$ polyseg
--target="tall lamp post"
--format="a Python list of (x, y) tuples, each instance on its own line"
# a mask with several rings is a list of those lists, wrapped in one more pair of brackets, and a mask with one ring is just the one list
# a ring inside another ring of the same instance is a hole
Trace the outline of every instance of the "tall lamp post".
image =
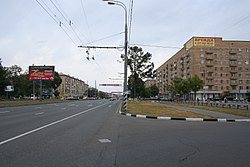
[(125, 51), (124, 56), (124, 85), (123, 89), (124, 99), (124, 104), (123, 108), (124, 112), (127, 112), (127, 96), (128, 92), (127, 87), (127, 74), (128, 58), (128, 34), (127, 17), (128, 17), (127, 14), (127, 8), (125, 4), (120, 1), (112, 0), (102, 0), (108, 2), (109, 5), (115, 5), (119, 6), (123, 8), (125, 13), (125, 34), (124, 49), (124, 53)]

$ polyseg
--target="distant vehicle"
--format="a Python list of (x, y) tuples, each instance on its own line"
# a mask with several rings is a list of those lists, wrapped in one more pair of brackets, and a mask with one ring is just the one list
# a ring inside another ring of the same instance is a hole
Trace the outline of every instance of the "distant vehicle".
[(79, 100), (79, 97), (77, 96), (68, 96), (64, 99), (69, 100)]
[(226, 96), (225, 98), (229, 101), (233, 101), (234, 99), (234, 97), (230, 96)]
[(115, 98), (110, 98), (110, 101), (115, 101), (117, 99)]
[(216, 98), (212, 98), (211, 101), (218, 101), (223, 100), (219, 97), (214, 97)]

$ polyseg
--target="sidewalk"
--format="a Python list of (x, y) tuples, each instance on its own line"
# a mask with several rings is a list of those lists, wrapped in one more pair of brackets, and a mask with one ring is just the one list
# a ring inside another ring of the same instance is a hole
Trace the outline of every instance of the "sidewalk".
[(200, 114), (202, 114), (210, 116), (217, 118), (234, 119), (246, 119), (250, 117), (247, 117), (235, 115), (224, 113), (214, 111), (199, 109), (188, 107), (178, 106), (171, 104), (164, 104), (160, 102), (154, 102), (160, 105), (174, 108), (181, 110), (189, 111), (192, 112)]

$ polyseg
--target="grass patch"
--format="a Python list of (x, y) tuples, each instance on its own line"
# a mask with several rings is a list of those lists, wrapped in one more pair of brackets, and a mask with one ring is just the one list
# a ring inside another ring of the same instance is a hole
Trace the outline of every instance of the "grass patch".
[(175, 108), (158, 105), (147, 101), (138, 101), (132, 102), (134, 101), (129, 101), (128, 104), (128, 112), (132, 114), (136, 114), (152, 116), (159, 116), (172, 117), (176, 117), (195, 118), (212, 118), (212, 117), (205, 115), (195, 113), (187, 111), (175, 109)]
[(66, 102), (66, 100), (57, 99), (53, 99), (54, 100), (31, 100), (15, 101), (0, 101), (0, 107), (5, 107), (18, 106), (27, 105), (42, 104), (55, 103)]
[(164, 102), (167, 104), (171, 104), (173, 105), (187, 107), (194, 108), (206, 110), (214, 111), (218, 112), (231, 114), (236, 115), (250, 117), (250, 111), (248, 110), (237, 109), (229, 108), (214, 107), (212, 106), (202, 106), (187, 104), (182, 104), (171, 102), (172, 103), (168, 102)]

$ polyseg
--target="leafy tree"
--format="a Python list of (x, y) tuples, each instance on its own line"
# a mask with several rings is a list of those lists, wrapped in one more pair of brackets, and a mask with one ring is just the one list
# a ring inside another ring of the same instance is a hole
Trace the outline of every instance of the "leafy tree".
[(154, 78), (155, 74), (154, 70), (153, 72), (154, 67), (154, 63), (152, 61), (151, 63), (152, 54), (148, 53), (144, 53), (142, 49), (136, 46), (132, 47), (131, 46), (129, 50), (128, 61), (128, 65), (130, 69), (131, 73), (130, 77), (129, 75), (128, 87), (131, 91), (131, 93), (130, 97), (143, 97), (145, 94), (145, 88), (144, 84), (143, 79), (148, 78)]
[(151, 63), (152, 54), (148, 53), (149, 52), (145, 53), (143, 52), (142, 48), (140, 48), (136, 46), (132, 47), (130, 47), (128, 58), (128, 65), (130, 69), (132, 75), (133, 74), (138, 75), (138, 77), (142, 79), (149, 78), (154, 78), (154, 70), (153, 72), (154, 67), (154, 63), (152, 61)]
[(177, 95), (184, 96), (191, 92), (192, 90), (195, 94), (195, 100), (196, 98), (196, 92), (202, 88), (203, 86), (203, 81), (197, 76), (195, 76), (186, 80), (184, 80), (180, 78), (175, 78), (172, 83), (172, 84), (167, 86), (166, 89), (172, 93), (172, 94)]
[(128, 89), (131, 90), (130, 98), (131, 97), (133, 98), (142, 97), (142, 94), (145, 88), (144, 83), (142, 79), (137, 76), (139, 75), (133, 74), (135, 75), (130, 75), (128, 81)]
[(196, 99), (196, 92), (200, 90), (204, 85), (203, 79), (202, 81), (196, 74), (194, 77), (188, 79), (188, 80), (190, 84), (191, 91), (193, 91), (195, 95), (195, 101)]
[(149, 87), (150, 91), (150, 96), (153, 97), (157, 96), (159, 93), (159, 88), (155, 85), (153, 85)]
[(4, 96), (5, 92), (5, 90), (4, 92), (5, 88), (9, 83), (8, 72), (6, 68), (2, 66), (2, 62), (0, 58), (0, 98)]

